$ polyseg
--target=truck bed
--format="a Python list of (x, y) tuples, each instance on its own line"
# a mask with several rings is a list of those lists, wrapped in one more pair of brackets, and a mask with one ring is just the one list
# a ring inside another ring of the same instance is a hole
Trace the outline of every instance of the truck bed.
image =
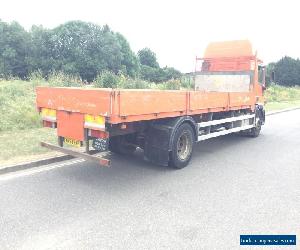
[(37, 108), (47, 108), (72, 112), (95, 115), (101, 115), (106, 117), (107, 122), (114, 124), (144, 120), (148, 120), (186, 115), (192, 115), (210, 112), (215, 112), (248, 108), (254, 110), (255, 102), (255, 95), (251, 92), (215, 92), (195, 91), (173, 90), (138, 90), (102, 89), (98, 88), (88, 89), (83, 88), (37, 87)]

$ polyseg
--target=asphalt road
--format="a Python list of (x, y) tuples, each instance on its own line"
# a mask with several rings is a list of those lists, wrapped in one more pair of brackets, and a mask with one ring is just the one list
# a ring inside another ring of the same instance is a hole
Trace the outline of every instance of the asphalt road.
[[(203, 142), (197, 145), (190, 165), (186, 169), (178, 170), (155, 166), (143, 161), (142, 155), (138, 153), (134, 158), (128, 157), (112, 156), (112, 168), (102, 168), (88, 162), (79, 162), (65, 166), (53, 165), (45, 171), (35, 172), (25, 171), (0, 177), (0, 249), (7, 249), (227, 249), (239, 249), (239, 234), (297, 234), (299, 247), (300, 241), (300, 110), (269, 116), (259, 138), (249, 138), (232, 135)], [(284, 249), (297, 249), (294, 247), (284, 247)]]

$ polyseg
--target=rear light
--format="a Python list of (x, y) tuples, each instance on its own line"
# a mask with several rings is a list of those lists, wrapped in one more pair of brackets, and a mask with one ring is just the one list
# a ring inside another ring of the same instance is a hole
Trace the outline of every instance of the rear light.
[(43, 120), (43, 127), (56, 128), (56, 123), (55, 122), (51, 122), (49, 121)]
[(53, 109), (43, 108), (41, 110), (41, 115), (43, 120), (51, 122), (56, 122), (56, 110)]
[(88, 136), (96, 138), (106, 139), (109, 138), (109, 134), (110, 133), (99, 130), (95, 130), (89, 129), (88, 132)]
[(98, 130), (105, 130), (105, 117), (101, 116), (99, 116), (87, 115), (89, 114), (85, 115), (85, 120), (84, 127), (87, 128)]

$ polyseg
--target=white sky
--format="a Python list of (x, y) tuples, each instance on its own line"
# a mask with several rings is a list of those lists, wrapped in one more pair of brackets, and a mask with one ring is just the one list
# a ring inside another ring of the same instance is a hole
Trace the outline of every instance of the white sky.
[(146, 1), (140, 0), (121, 0), (99, 1), (87, 0), (83, 1), (43, 0), (0, 0), (0, 19), (7, 22), (15, 20), (28, 29), (34, 24), (50, 28), (71, 20), (79, 20), (93, 22), (100, 25), (108, 24), (112, 30), (122, 33), (130, 43), (132, 49), (136, 52), (141, 48), (148, 47), (156, 53), (161, 66), (172, 66), (184, 72), (193, 71), (195, 55), (202, 56), (206, 45), (211, 41), (243, 39), (249, 39), (258, 51), (258, 55), (266, 63), (279, 60), (285, 54), (295, 58), (300, 57), (300, 36), (299, 32), (300, 20), (300, 5), (297, 0), (267, 0), (204, 0), (189, 0), (179, 1), (163, 0), (159, 1), (153, 0)]

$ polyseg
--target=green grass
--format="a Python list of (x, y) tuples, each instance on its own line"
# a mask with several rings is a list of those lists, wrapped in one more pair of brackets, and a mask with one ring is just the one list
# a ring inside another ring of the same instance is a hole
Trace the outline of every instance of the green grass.
[(41, 127), (41, 121), (39, 115), (36, 111), (35, 100), (36, 95), (35, 90), (35, 86), (82, 86), (82, 83), (77, 78), (73, 78), (63, 74), (54, 72), (49, 77), (48, 81), (38, 76), (38, 73), (33, 74), (30, 81), (24, 81), (16, 79), (8, 80), (0, 80), (0, 112), (1, 116), (0, 123), (0, 132), (4, 131), (21, 130), (32, 128), (36, 128)]
[(56, 134), (56, 130), (49, 128), (37, 128), (33, 129), (28, 129), (24, 130), (10, 131), (0, 132), (0, 166), (4, 164), (14, 158), (18, 161), (20, 159), (26, 159), (30, 156), (38, 155), (43, 154), (50, 152), (45, 148), (41, 147), (39, 144), (40, 141), (46, 141), (52, 143), (56, 143), (57, 139)]
[(0, 132), (3, 131), (18, 130), (22, 129), (35, 128), (40, 126), (40, 121), (39, 116), (35, 108), (35, 94), (34, 87), (33, 83), (17, 80), (11, 81), (0, 81), (0, 111), (1, 115), (0, 124)]
[(296, 107), (300, 107), (300, 100), (296, 100), (294, 101), (278, 102), (270, 102), (265, 105), (265, 107), (267, 112), (272, 111), (286, 109)]
[(279, 85), (271, 84), (270, 85), (265, 92), (265, 99), (269, 102), (291, 102), (295, 101), (300, 100), (300, 88), (299, 86), (295, 87), (284, 87)]
[(300, 87), (285, 87), (273, 84), (271, 84), (267, 89), (265, 92), (265, 98), (267, 102), (266, 107), (266, 111), (271, 111), (285, 109), (295, 107), (300, 107)]

